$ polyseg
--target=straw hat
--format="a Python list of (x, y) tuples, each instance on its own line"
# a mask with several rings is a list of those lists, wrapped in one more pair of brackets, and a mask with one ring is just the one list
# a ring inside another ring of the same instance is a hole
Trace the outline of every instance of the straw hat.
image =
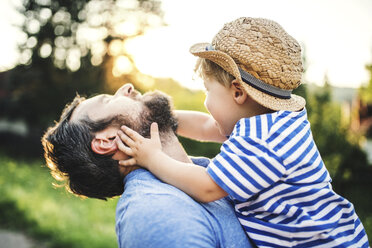
[(195, 44), (190, 48), (190, 52), (196, 56), (210, 60), (219, 65), (226, 71), (236, 78), (246, 91), (249, 96), (262, 105), (273, 110), (284, 110), (297, 111), (304, 108), (306, 102), (302, 97), (292, 94), (292, 90), (298, 87), (301, 83), (301, 79), (303, 71), (301, 56), (301, 48), (297, 41), (286, 32), (280, 25), (273, 21), (260, 18), (245, 18), (243, 17), (224, 25), (214, 38), (212, 44), (206, 43)]

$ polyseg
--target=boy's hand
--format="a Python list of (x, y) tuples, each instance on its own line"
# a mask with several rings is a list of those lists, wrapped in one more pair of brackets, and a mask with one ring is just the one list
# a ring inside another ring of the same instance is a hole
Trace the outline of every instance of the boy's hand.
[[(151, 138), (149, 139), (145, 138), (139, 134), (135, 131), (125, 126), (121, 127), (122, 131), (119, 131), (118, 134), (121, 140), (122, 141), (117, 141), (118, 149), (132, 157), (126, 160), (119, 161), (119, 165), (128, 166), (139, 165), (143, 167), (148, 168), (150, 164), (153, 159), (153, 155), (162, 150), (161, 143), (159, 135), (158, 127), (157, 123), (152, 123), (150, 130)], [(124, 142), (127, 146), (122, 143)]]

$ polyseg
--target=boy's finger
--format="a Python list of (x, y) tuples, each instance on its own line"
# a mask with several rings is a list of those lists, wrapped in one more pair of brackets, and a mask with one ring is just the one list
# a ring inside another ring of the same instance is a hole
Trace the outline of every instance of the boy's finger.
[(151, 125), (150, 130), (151, 139), (160, 140), (158, 126), (159, 125), (155, 122), (154, 121)]
[(124, 166), (132, 166), (136, 165), (136, 161), (135, 158), (131, 158), (127, 160), (121, 160), (119, 161), (119, 165)]
[(119, 130), (118, 133), (119, 136), (122, 141), (125, 142), (126, 145), (130, 147), (133, 147), (135, 144), (135, 142), (123, 132)]
[(121, 128), (125, 133), (127, 135), (134, 141), (140, 140), (144, 138), (143, 137), (135, 131), (129, 128), (130, 127), (122, 126)]
[(127, 147), (121, 140), (117, 140), (117, 143), (116, 141), (119, 150), (130, 156), (133, 156), (134, 154), (132, 150), (130, 149), (132, 148)]

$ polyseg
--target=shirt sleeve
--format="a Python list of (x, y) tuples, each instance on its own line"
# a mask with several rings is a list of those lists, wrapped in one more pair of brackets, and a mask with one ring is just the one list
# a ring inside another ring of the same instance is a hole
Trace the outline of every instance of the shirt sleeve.
[(286, 169), (281, 158), (269, 146), (265, 141), (255, 138), (237, 136), (233, 136), (222, 145), (220, 153), (212, 160), (207, 169), (208, 174), (212, 177), (212, 179), (232, 197), (240, 201), (245, 201), (255, 194), (269, 187), (282, 178), (286, 171)]

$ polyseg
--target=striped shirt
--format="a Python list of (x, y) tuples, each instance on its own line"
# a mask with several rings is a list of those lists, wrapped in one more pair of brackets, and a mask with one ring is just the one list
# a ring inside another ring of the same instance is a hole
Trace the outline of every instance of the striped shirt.
[(357, 216), (351, 203), (333, 191), (330, 183), (331, 179), (314, 142), (305, 109), (299, 112), (281, 111), (239, 120), (228, 140), (222, 145), (220, 153), (213, 159), (208, 167), (207, 171), (214, 181), (233, 198), (237, 217), (248, 235), (258, 247), (369, 247), (368, 240), (362, 224)]

